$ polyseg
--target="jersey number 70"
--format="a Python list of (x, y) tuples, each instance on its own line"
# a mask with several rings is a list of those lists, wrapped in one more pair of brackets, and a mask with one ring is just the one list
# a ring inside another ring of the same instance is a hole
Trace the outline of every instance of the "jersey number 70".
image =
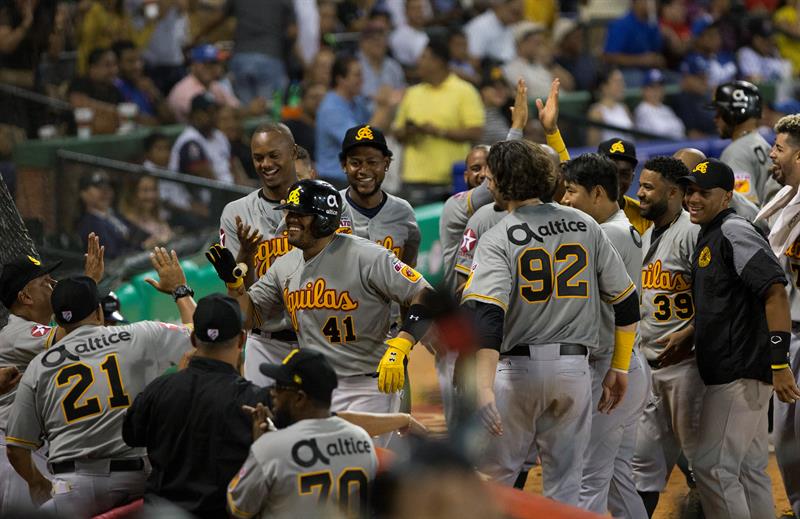
[[(573, 243), (561, 244), (556, 250), (553, 258), (545, 248), (531, 248), (525, 249), (518, 259), (518, 271), (520, 276), (529, 283), (520, 285), (520, 294), (528, 303), (540, 303), (548, 301), (554, 291), (557, 298), (588, 298), (588, 281), (575, 279), (587, 266), (588, 254), (581, 244)], [(563, 263), (567, 265), (554, 275), (557, 266)]]
[[(60, 388), (70, 385), (73, 379), (77, 379), (62, 400), (61, 405), (66, 422), (70, 423), (96, 415), (102, 412), (102, 404), (98, 397), (91, 397), (81, 404), (80, 400), (94, 383), (95, 379), (92, 367), (81, 362), (77, 362), (61, 368), (55, 376), (56, 386)], [(119, 408), (126, 408), (130, 406), (130, 398), (125, 392), (118, 361), (117, 354), (108, 354), (100, 365), (101, 370), (105, 373), (109, 388), (108, 404), (110, 409)]]

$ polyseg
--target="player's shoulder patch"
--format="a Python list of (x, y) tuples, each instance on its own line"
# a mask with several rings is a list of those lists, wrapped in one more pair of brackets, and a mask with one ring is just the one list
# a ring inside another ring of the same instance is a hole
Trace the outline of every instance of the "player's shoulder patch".
[(417, 282), (422, 278), (421, 274), (411, 267), (407, 265), (399, 259), (395, 258), (392, 263), (394, 270), (401, 275), (413, 283)]
[(48, 335), (52, 329), (52, 327), (44, 325), (39, 324), (35, 324), (31, 329), (30, 333), (31, 337), (38, 338), (44, 337)]
[(473, 229), (467, 228), (463, 234), (460, 249), (462, 253), (468, 253), (476, 247), (478, 240), (476, 233)]

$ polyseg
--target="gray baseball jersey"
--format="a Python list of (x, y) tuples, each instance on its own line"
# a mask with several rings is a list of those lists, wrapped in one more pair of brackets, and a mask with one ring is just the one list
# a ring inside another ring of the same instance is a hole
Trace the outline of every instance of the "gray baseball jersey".
[[(28, 365), (34, 357), (51, 345), (55, 335), (56, 328), (25, 320), (13, 314), (9, 314), (7, 325), (0, 330), (0, 366), (15, 366), (19, 371), (24, 373)], [(8, 419), (16, 392), (16, 387), (0, 397), (0, 431), (5, 431)]]
[(463, 234), (469, 218), (480, 207), (493, 201), (485, 182), (479, 186), (471, 190), (458, 193), (452, 196), (445, 202), (439, 224), (439, 234), (443, 257), (443, 285), (453, 291), (457, 288), (454, 267), (458, 250), (461, 245)]
[(256, 326), (262, 317), (278, 307), (285, 309), (297, 334), (300, 347), (319, 351), (325, 355), (340, 377), (367, 374), (375, 371), (387, 346), (383, 343), (391, 323), (389, 308), (391, 300), (407, 307), (419, 291), (430, 286), (418, 272), (398, 259), (392, 252), (368, 240), (344, 234), (336, 234), (330, 244), (318, 254), (306, 262), (300, 249), (294, 249), (274, 262), (267, 274), (251, 286), (248, 292), (255, 308)]
[(641, 275), (641, 320), (638, 328), (641, 347), (647, 360), (655, 360), (663, 350), (664, 346), (656, 344), (656, 340), (684, 328), (692, 322), (695, 313), (691, 290), (691, 261), (696, 245), (699, 230), (699, 226), (691, 223), (688, 212), (681, 210), (680, 214), (670, 226), (654, 240), (653, 235), (654, 227), (649, 228), (642, 237), (643, 261)]
[(547, 203), (521, 207), (509, 214), (483, 236), (478, 245), (472, 270), (463, 294), (463, 302), (472, 300), (497, 305), (505, 310), (505, 324), (501, 354), (520, 344), (572, 343), (596, 348), (598, 344), (598, 328), (596, 324), (603, 302), (615, 303), (624, 299), (636, 289), (625, 269), (625, 265), (598, 224), (589, 216), (575, 209)]
[(364, 430), (334, 416), (326, 419), (306, 419), (280, 430), (266, 433), (253, 444), (247, 459), (237, 475), (229, 483), (227, 495), (228, 509), (234, 517), (249, 519), (254, 517), (270, 518), (327, 517), (326, 508), (331, 511), (340, 506), (344, 517), (360, 517), (366, 515), (369, 489), (377, 471), (377, 459), (371, 438)]
[(487, 204), (478, 209), (468, 220), (462, 239), (461, 244), (457, 252), (456, 261), (454, 267), (457, 272), (467, 276), (469, 275), (474, 257), (474, 253), (481, 236), (484, 234), (506, 216), (508, 212), (504, 210), (500, 210), (493, 204)]
[(771, 147), (759, 133), (754, 131), (747, 134), (731, 142), (722, 153), (720, 159), (733, 169), (735, 177), (735, 189), (760, 207), (781, 188), (768, 172), (771, 164), (769, 157)]
[[(642, 239), (638, 232), (631, 224), (624, 212), (621, 208), (617, 213), (604, 222), (600, 226), (623, 261), (626, 271), (636, 286), (637, 290), (641, 294), (641, 278), (640, 274), (642, 262)], [(614, 314), (612, 305), (604, 304), (601, 308), (600, 333), (599, 349), (592, 354), (595, 359), (601, 356), (609, 357), (613, 354), (615, 327)]]
[(19, 385), (8, 423), (6, 441), (10, 444), (30, 449), (39, 448), (44, 440), (49, 441), (49, 462), (57, 462), (82, 458), (130, 458), (144, 455), (144, 449), (133, 449), (123, 442), (121, 430), (125, 410), (148, 383), (163, 373), (166, 368), (179, 362), (183, 354), (191, 348), (189, 328), (157, 322), (146, 321), (120, 327), (86, 326), (80, 327), (31, 361)]

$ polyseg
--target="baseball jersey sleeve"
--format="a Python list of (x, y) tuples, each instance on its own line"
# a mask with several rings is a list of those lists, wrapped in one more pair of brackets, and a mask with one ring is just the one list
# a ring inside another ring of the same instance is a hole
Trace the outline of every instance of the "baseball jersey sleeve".
[(376, 246), (381, 250), (373, 259), (370, 266), (367, 270), (366, 280), (372, 288), (389, 300), (392, 300), (404, 306), (409, 306), (412, 300), (417, 293), (426, 288), (432, 288), (419, 272), (404, 263), (390, 251)]
[(787, 281), (784, 271), (777, 259), (772, 252), (767, 241), (745, 220), (738, 217), (728, 217), (721, 226), (722, 234), (730, 244), (732, 252), (734, 270), (748, 288), (762, 298), (769, 287), (776, 283), (786, 285)]
[(220, 218), (220, 230), (219, 243), (224, 247), (230, 250), (235, 259), (240, 248), (236, 227), (235, 214), (233, 214), (233, 210), (228, 204), (224, 209)]
[(251, 299), (254, 309), (254, 321), (258, 327), (274, 313), (276, 308), (281, 307), (283, 303), (280, 289), (280, 285), (275, 268), (269, 268), (265, 275), (260, 278), (249, 288), (247, 292)]
[(491, 193), (488, 189), (486, 180), (478, 186), (467, 193), (468, 214), (471, 215), (481, 207), (493, 201)]
[(596, 253), (595, 257), (601, 297), (608, 303), (615, 304), (622, 301), (635, 291), (635, 285), (628, 274), (624, 263), (619, 254), (605, 234), (601, 231), (596, 240)]
[(266, 502), (269, 491), (269, 484), (260, 463), (254, 454), (251, 447), (250, 453), (236, 476), (231, 480), (227, 490), (227, 503), (229, 512), (233, 517), (247, 519), (251, 518), (260, 512)]
[(132, 348), (139, 348), (141, 355), (156, 362), (156, 373), (160, 373), (172, 366), (178, 364), (185, 353), (192, 348), (190, 340), (190, 329), (185, 326), (153, 321), (144, 321), (130, 325), (133, 335)]
[(42, 444), (43, 427), (36, 404), (36, 390), (34, 386), (38, 376), (37, 369), (31, 368), (26, 371), (17, 387), (16, 395), (9, 419), (6, 431), (6, 440), (8, 444), (32, 450), (39, 448)]
[(483, 236), (476, 249), (473, 265), (463, 292), (462, 303), (470, 300), (497, 305), (507, 312), (510, 298), (510, 288), (514, 286), (512, 275), (514, 271), (503, 246), (501, 239), (505, 229), (499, 226), (494, 228)]

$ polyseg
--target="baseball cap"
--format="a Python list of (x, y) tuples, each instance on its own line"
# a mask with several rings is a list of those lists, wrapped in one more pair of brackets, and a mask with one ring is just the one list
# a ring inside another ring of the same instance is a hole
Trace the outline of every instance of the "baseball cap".
[(693, 36), (697, 37), (710, 28), (718, 27), (718, 22), (714, 20), (711, 15), (706, 14), (697, 19), (692, 25), (691, 30)]
[(542, 24), (529, 21), (528, 20), (519, 22), (513, 26), (512, 30), (515, 42), (519, 43), (529, 36), (546, 30), (546, 27)]
[(20, 291), (32, 280), (50, 273), (60, 266), (61, 260), (50, 264), (44, 264), (33, 256), (27, 255), (18, 257), (3, 265), (2, 273), (0, 275), (0, 301), (6, 308), (10, 308), (15, 301)]
[(220, 56), (218, 48), (211, 44), (204, 44), (195, 47), (190, 50), (189, 58), (191, 62), (200, 63), (211, 63), (220, 61)]
[(102, 170), (96, 170), (88, 175), (80, 178), (79, 183), (79, 190), (83, 191), (88, 188), (93, 186), (110, 185), (110, 178), (106, 172)]
[(120, 312), (120, 302), (116, 294), (111, 290), (106, 296), (101, 299), (101, 303), (104, 315), (104, 320), (107, 322), (112, 322), (116, 324), (126, 324), (128, 322)]
[(632, 142), (618, 138), (613, 138), (602, 142), (598, 146), (597, 152), (601, 154), (613, 159), (622, 159), (632, 162), (634, 166), (639, 163), (636, 154), (636, 150), (635, 146)]
[(51, 296), (51, 300), (55, 321), (61, 325), (73, 324), (82, 321), (98, 308), (100, 300), (95, 281), (87, 276), (77, 276), (64, 279), (58, 282)]
[(314, 399), (323, 402), (330, 403), (333, 391), (338, 385), (336, 374), (331, 366), (321, 353), (306, 349), (295, 349), (288, 354), (281, 364), (260, 364), (261, 373), (275, 380), (280, 384), (298, 387)]
[(664, 83), (664, 75), (660, 70), (656, 69), (649, 69), (645, 75), (643, 83), (643, 87), (645, 87), (656, 84), (660, 85)]
[(214, 98), (211, 94), (207, 92), (202, 93), (198, 94), (192, 98), (191, 103), (190, 112), (200, 111), (204, 111), (210, 108), (218, 108), (218, 104)]
[(734, 190), (734, 175), (732, 170), (728, 165), (721, 161), (713, 158), (710, 158), (699, 163), (691, 170), (691, 174), (680, 178), (679, 182), (684, 184), (689, 183), (697, 184), (700, 188), (704, 189), (721, 188), (728, 192)]
[(560, 17), (555, 23), (552, 30), (552, 42), (557, 46), (570, 34), (575, 30), (581, 28), (578, 22), (573, 19), (564, 17)]
[(360, 146), (370, 146), (380, 150), (386, 157), (392, 157), (392, 152), (388, 148), (384, 134), (379, 129), (374, 128), (367, 124), (353, 127), (348, 129), (342, 142), (342, 148), (338, 158), (343, 161), (347, 153), (351, 149)]
[(215, 293), (200, 299), (198, 303), (193, 316), (194, 331), (196, 338), (203, 342), (220, 343), (231, 339), (242, 333), (242, 315), (238, 302), (234, 299), (223, 294)]

